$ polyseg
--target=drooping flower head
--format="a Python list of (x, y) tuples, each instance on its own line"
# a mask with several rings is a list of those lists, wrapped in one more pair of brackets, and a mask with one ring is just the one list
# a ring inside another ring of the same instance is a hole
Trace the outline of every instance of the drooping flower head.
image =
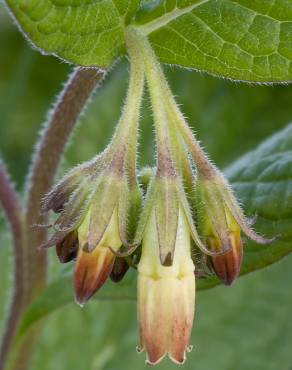
[(60, 214), (53, 225), (55, 233), (42, 247), (56, 246), (57, 254), (61, 262), (75, 261), (73, 281), (76, 301), (82, 305), (101, 287), (111, 274), (113, 280), (120, 280), (127, 270), (127, 264), (124, 260), (122, 266), (117, 259), (118, 252), (122, 247), (128, 249), (133, 247), (130, 241), (132, 229), (132, 220), (136, 218), (140, 208), (141, 200), (141, 194), (136, 177), (136, 160), (139, 111), (141, 106), (144, 84), (144, 73), (143, 66), (134, 54), (131, 61), (130, 79), (126, 102), (112, 139), (107, 148), (99, 155), (92, 160), (74, 168), (43, 198), (43, 211), (48, 212), (52, 210)]
[(267, 239), (255, 233), (251, 227), (252, 222), (245, 217), (242, 210), (231, 189), (227, 182), (217, 169), (210, 165), (210, 169), (207, 176), (199, 172), (196, 182), (195, 193), (195, 205), (197, 212), (197, 225), (199, 233), (203, 243), (212, 251), (221, 253), (208, 257), (214, 271), (224, 284), (229, 285), (239, 276), (243, 253), (243, 245), (241, 237), (241, 230), (251, 239), (260, 244), (266, 244), (271, 243), (273, 239)]
[[(119, 250), (122, 244), (128, 245), (125, 217), (127, 216), (130, 193), (126, 178), (113, 167), (104, 169), (98, 167), (95, 160), (90, 165), (86, 164), (79, 168), (79, 182), (75, 179), (77, 170), (74, 170), (59, 183), (44, 199), (43, 209), (47, 211), (58, 208), (59, 216), (54, 224), (55, 233), (43, 247), (56, 246), (57, 254), (62, 264), (76, 258), (74, 272), (74, 286), (76, 299), (79, 304), (84, 304), (104, 283), (112, 271), (116, 256), (114, 252)], [(75, 180), (75, 187), (72, 186), (72, 175)], [(62, 196), (62, 205), (61, 203), (60, 193)]]
[[(126, 43), (131, 59), (131, 76), (125, 107), (111, 143), (103, 153), (92, 160), (74, 169), (44, 197), (43, 210), (47, 212), (52, 210), (59, 215), (53, 225), (55, 233), (42, 247), (56, 246), (56, 252), (61, 262), (75, 261), (73, 277), (76, 301), (82, 305), (102, 286), (109, 276), (116, 282), (121, 280), (131, 265), (138, 269), (138, 314), (140, 343), (139, 351), (145, 351), (148, 364), (156, 364), (167, 355), (174, 363), (183, 364), (190, 349), (190, 341), (195, 309), (195, 277), (203, 275), (205, 266), (210, 268), (228, 286), (239, 275), (243, 252), (241, 230), (251, 239), (264, 244), (272, 241), (257, 235), (252, 229), (223, 175), (208, 159), (186, 122), (170, 90), (162, 70), (146, 37), (137, 30), (129, 28), (126, 33)], [(137, 128), (145, 74), (152, 104), (156, 144), (156, 165), (154, 169), (148, 170), (140, 177), (145, 196), (143, 202), (136, 172)], [(195, 274), (195, 267), (200, 257), (202, 270)]]

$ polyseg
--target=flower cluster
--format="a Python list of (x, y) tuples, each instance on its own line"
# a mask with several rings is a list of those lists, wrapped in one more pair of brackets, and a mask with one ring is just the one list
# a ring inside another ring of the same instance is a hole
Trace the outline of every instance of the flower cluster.
[[(243, 252), (241, 231), (258, 243), (268, 243), (272, 241), (259, 236), (251, 229), (250, 222), (244, 215), (224, 176), (209, 160), (192, 133), (174, 99), (161, 68), (147, 39), (131, 28), (126, 36), (131, 65), (129, 89), (124, 109), (110, 145), (102, 153), (92, 160), (75, 168), (44, 197), (42, 209), (46, 212), (52, 210), (59, 215), (53, 225), (55, 232), (43, 247), (56, 246), (57, 255), (62, 263), (74, 260), (74, 287), (76, 300), (81, 306), (102, 286), (109, 276), (115, 281), (119, 281), (131, 266), (136, 266), (138, 274), (138, 314), (140, 337), (139, 351), (146, 350), (148, 364), (156, 364), (166, 355), (176, 363), (184, 363), (187, 351), (191, 348), (189, 344), (194, 315), (195, 291), (195, 277), (205, 270), (215, 273), (224, 284), (230, 285), (239, 274)], [(145, 79), (147, 83), (152, 107), (156, 139), (157, 161), (155, 168), (143, 172), (141, 176), (136, 175), (136, 158), (139, 114)], [(199, 260), (202, 272), (194, 273)]]

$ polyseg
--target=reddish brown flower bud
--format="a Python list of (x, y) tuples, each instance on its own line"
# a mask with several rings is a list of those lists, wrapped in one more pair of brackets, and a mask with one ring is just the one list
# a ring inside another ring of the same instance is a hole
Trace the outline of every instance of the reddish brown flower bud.
[[(243, 253), (242, 242), (240, 235), (240, 229), (238, 233), (232, 232), (229, 234), (229, 238), (231, 246), (232, 246), (231, 250), (227, 252), (222, 255), (214, 256), (210, 257), (212, 266), (215, 272), (222, 282), (226, 285), (231, 285), (235, 279), (239, 276), (242, 258)], [(210, 246), (212, 245), (212, 241), (208, 239)]]
[(112, 270), (114, 263), (116, 257), (109, 247), (113, 250), (118, 250), (122, 244), (119, 234), (118, 219), (118, 213), (116, 208), (112, 215), (104, 233), (101, 239), (93, 250), (91, 251), (86, 248), (89, 234), (90, 236), (91, 209), (88, 213), (83, 222), (78, 229), (78, 235), (80, 246), (75, 266), (74, 275), (74, 283), (75, 297), (78, 304), (82, 305), (102, 286), (109, 276)]
[(121, 281), (129, 269), (129, 265), (125, 259), (123, 258), (119, 258), (119, 257), (115, 260), (114, 264), (110, 277), (113, 282), (117, 282)]
[(200, 235), (207, 247), (208, 258), (214, 271), (224, 284), (229, 285), (239, 276), (243, 252), (243, 247), (241, 237), (241, 230), (251, 239), (258, 243), (265, 244), (272, 242), (273, 239), (266, 239), (256, 233), (251, 229), (249, 220), (244, 215), (237, 201), (223, 176), (216, 172), (211, 178), (198, 177), (196, 185), (196, 199), (197, 223)]
[(109, 276), (112, 270), (115, 258), (114, 254), (110, 250), (110, 249), (104, 246), (97, 246), (93, 252), (87, 252), (81, 249), (79, 251), (75, 267), (74, 274), (74, 284), (75, 296), (76, 300), (79, 305), (84, 305), (101, 286), (102, 286)]
[(76, 258), (78, 249), (78, 234), (76, 230), (70, 232), (63, 240), (56, 245), (56, 252), (59, 259), (61, 263), (66, 263)]

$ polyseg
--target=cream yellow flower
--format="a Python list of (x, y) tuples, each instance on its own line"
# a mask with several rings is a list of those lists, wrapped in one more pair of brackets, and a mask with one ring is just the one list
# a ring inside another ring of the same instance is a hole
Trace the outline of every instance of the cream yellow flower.
[(154, 211), (150, 217), (144, 235), (142, 247), (142, 255), (138, 267), (138, 315), (140, 334), (140, 351), (145, 350), (147, 354), (147, 362), (150, 364), (157, 364), (166, 354), (176, 363), (184, 363), (186, 356), (186, 352), (189, 348), (189, 342), (194, 316), (195, 292), (195, 285), (194, 264), (191, 257), (190, 234), (189, 228), (183, 211), (180, 207), (179, 211), (177, 233), (172, 265), (170, 266), (162, 266), (159, 253), (159, 244)]

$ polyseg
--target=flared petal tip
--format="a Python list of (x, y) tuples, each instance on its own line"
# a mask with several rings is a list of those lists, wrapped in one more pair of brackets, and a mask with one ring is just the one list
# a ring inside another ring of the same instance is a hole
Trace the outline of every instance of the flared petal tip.
[(174, 363), (177, 365), (184, 365), (186, 361), (186, 356), (185, 353), (183, 357), (177, 357), (179, 358), (173, 357), (170, 353), (169, 355), (169, 359)]
[(191, 352), (193, 348), (193, 346), (191, 345), (187, 345), (186, 347), (178, 346), (178, 348), (173, 348), (168, 354), (169, 359), (174, 363), (178, 365), (184, 365), (185, 361), (186, 363), (187, 358), (186, 354)]
[(147, 356), (145, 362), (146, 364), (150, 366), (154, 366), (158, 364), (164, 359), (167, 354), (168, 353), (164, 353), (157, 356), (156, 354), (147, 354)]
[(136, 352), (139, 354), (143, 353), (145, 349), (139, 345), (137, 346), (136, 347)]
[[(171, 361), (177, 365), (184, 365), (186, 361), (187, 357), (186, 356), (186, 352), (191, 352), (192, 348), (192, 346), (188, 346), (184, 352), (183, 353), (175, 354), (166, 352), (157, 356), (148, 354), (145, 362), (147, 365), (154, 366), (158, 364), (167, 356)], [(137, 353), (141, 353), (143, 350), (141, 352), (141, 350)]]
[[(172, 352), (166, 352), (168, 351), (163, 352), (154, 350), (153, 349), (146, 354), (146, 358), (145, 362), (147, 365), (154, 366), (158, 364), (167, 356), (174, 363), (178, 365), (182, 365), (185, 364), (187, 358), (186, 353), (190, 353), (192, 351), (193, 347), (192, 345), (188, 345), (183, 351), (180, 351), (176, 353)], [(141, 346), (137, 346), (136, 349), (137, 353), (140, 354), (144, 352), (145, 348)]]
[[(145, 363), (148, 365), (152, 366), (156, 365), (161, 362), (166, 355), (166, 352), (162, 354), (158, 354), (157, 351), (151, 351), (150, 353), (146, 353), (146, 358)], [(135, 347), (138, 354), (142, 354), (145, 350), (145, 347), (139, 345)]]

